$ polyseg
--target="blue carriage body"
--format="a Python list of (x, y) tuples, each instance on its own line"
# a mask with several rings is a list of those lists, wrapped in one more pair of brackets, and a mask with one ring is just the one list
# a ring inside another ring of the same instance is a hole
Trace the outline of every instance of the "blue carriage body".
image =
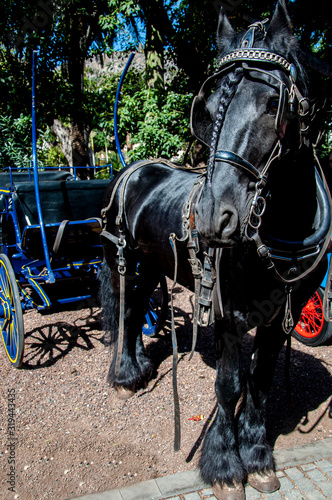
[[(42, 286), (65, 280), (80, 280), (87, 277), (98, 278), (102, 257), (102, 250), (99, 237), (101, 229), (100, 214), (104, 191), (109, 183), (109, 179), (78, 180), (66, 170), (54, 170), (39, 172), (37, 197), (36, 182), (31, 181), (31, 172), (21, 173), (9, 168), (8, 173), (0, 173), (1, 213), (2, 251), (10, 260), (20, 289), (23, 310), (31, 308), (43, 309), (52, 305), (52, 301)], [(89, 297), (86, 292), (83, 296), (78, 289), (78, 293), (67, 297), (56, 297), (58, 303), (74, 302)], [(24, 290), (25, 285), (29, 285), (39, 297), (39, 302), (34, 301)], [(42, 217), (40, 222), (37, 206), (38, 197)]]
[(100, 241), (101, 224), (100, 215), (104, 192), (110, 179), (80, 180), (66, 169), (55, 169), (39, 172), (34, 165), (33, 174), (30, 169), (24, 172), (9, 168), (6, 172), (0, 173), (0, 226), (1, 242), (0, 265), (0, 328), (6, 353), (10, 361), (15, 367), (19, 367), (22, 361), (24, 348), (24, 329), (22, 312), (32, 308), (39, 310), (47, 309), (53, 305), (81, 301), (96, 295), (98, 279), (102, 261), (102, 249)]

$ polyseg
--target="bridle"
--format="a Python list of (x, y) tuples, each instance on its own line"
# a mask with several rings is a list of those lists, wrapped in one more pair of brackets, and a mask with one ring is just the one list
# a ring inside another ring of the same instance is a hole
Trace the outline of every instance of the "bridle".
[[(303, 273), (292, 278), (284, 278), (275, 268), (274, 259), (280, 257), (275, 253), (271, 256), (272, 249), (263, 243), (259, 232), (266, 207), (266, 196), (264, 190), (271, 165), (287, 153), (283, 147), (287, 123), (297, 118), (299, 122), (299, 148), (304, 140), (309, 128), (306, 122), (309, 115), (309, 103), (307, 98), (302, 95), (297, 85), (297, 71), (295, 65), (277, 53), (265, 49), (253, 47), (255, 39), (255, 31), (259, 29), (265, 38), (265, 21), (252, 24), (242, 39), (240, 47), (227, 54), (220, 60), (217, 72), (205, 81), (193, 102), (191, 117), (191, 127), (194, 134), (199, 140), (210, 147), (209, 140), (201, 133), (199, 120), (202, 116), (202, 108), (206, 105), (207, 95), (212, 88), (215, 81), (237, 68), (242, 68), (244, 73), (251, 73), (253, 79), (276, 89), (279, 98), (275, 121), (276, 142), (268, 159), (262, 169), (259, 169), (247, 160), (232, 151), (216, 149), (213, 153), (211, 164), (208, 166), (206, 183), (211, 186), (213, 170), (217, 162), (223, 162), (244, 172), (255, 184), (255, 192), (248, 213), (244, 229), (246, 239), (255, 243), (258, 254), (265, 262), (268, 268), (273, 269), (279, 279), (286, 283), (292, 283), (312, 271), (313, 265)], [(318, 242), (315, 240), (308, 251), (308, 256), (312, 256), (312, 246), (319, 246), (319, 257), (315, 262), (315, 267), (325, 251), (327, 245), (326, 241), (331, 228), (331, 222), (330, 210), (326, 210), (328, 221), (324, 229), (323, 246), (321, 245), (322, 239)], [(331, 205), (324, 190), (320, 189), (320, 192), (323, 196), (325, 205)], [(280, 70), (286, 78), (281, 79), (273, 70)], [(199, 118), (195, 123), (195, 110), (199, 110)], [(289, 260), (294, 262), (294, 250), (292, 247), (292, 256)]]
[[(279, 90), (279, 101), (275, 121), (276, 143), (268, 159), (263, 168), (259, 170), (244, 158), (230, 151), (224, 150), (216, 150), (214, 161), (227, 163), (243, 171), (255, 181), (255, 191), (244, 230), (246, 238), (255, 243), (258, 254), (265, 262), (268, 268), (274, 271), (278, 279), (288, 284), (295, 282), (310, 273), (316, 266), (324, 254), (328, 243), (332, 227), (330, 208), (331, 203), (319, 177), (324, 177), (322, 173), (316, 174), (317, 190), (320, 197), (321, 204), (325, 209), (322, 227), (318, 230), (316, 238), (312, 238), (308, 243), (306, 252), (302, 251), (298, 258), (300, 260), (317, 255), (313, 265), (308, 267), (305, 271), (287, 279), (276, 270), (274, 260), (282, 258), (276, 250), (264, 244), (259, 232), (262, 222), (262, 218), (266, 208), (266, 198), (263, 194), (270, 168), (274, 161), (283, 156), (283, 140), (285, 136), (287, 121), (298, 117), (300, 124), (300, 145), (308, 130), (305, 120), (309, 113), (309, 106), (308, 99), (303, 97), (296, 84), (296, 69), (294, 65), (278, 54), (261, 49), (249, 48), (251, 49), (238, 49), (225, 56), (219, 64), (228, 71), (233, 63), (240, 63), (245, 70), (265, 75), (271, 78)], [(260, 67), (260, 63), (265, 63), (282, 70), (286, 77), (287, 84), (274, 74)], [(288, 259), (292, 264), (291, 269), (295, 269), (294, 263), (297, 259), (293, 248), (291, 248), (292, 257)], [(263, 77), (261, 81), (271, 86)]]
[[(263, 83), (273, 86), (278, 90), (279, 98), (278, 107), (275, 120), (276, 143), (269, 158), (261, 171), (248, 161), (233, 152), (225, 150), (215, 150), (214, 162), (224, 162), (240, 169), (255, 180), (255, 194), (250, 209), (245, 231), (247, 239), (254, 240), (254, 234), (258, 232), (266, 206), (266, 200), (261, 194), (266, 183), (269, 170), (273, 162), (281, 157), (283, 153), (282, 142), (284, 138), (288, 119), (300, 118), (300, 131), (301, 141), (308, 128), (303, 121), (309, 112), (309, 106), (307, 98), (303, 97), (296, 84), (297, 74), (295, 65), (289, 62), (283, 57), (275, 53), (262, 49), (248, 48), (240, 48), (226, 55), (220, 62), (223, 71), (229, 71), (235, 63), (241, 65), (245, 71), (255, 72)], [(287, 84), (272, 72), (260, 67), (262, 64), (267, 65), (273, 69), (280, 69), (286, 76)], [(266, 74), (272, 83), (263, 78)]]
[[(225, 73), (229, 72), (236, 67), (242, 67), (245, 72), (256, 72), (255, 80), (259, 80), (265, 84), (274, 87), (278, 91), (279, 97), (278, 109), (276, 114), (275, 123), (275, 128), (279, 152), (276, 156), (274, 150), (261, 173), (256, 167), (246, 160), (235, 153), (225, 150), (216, 150), (214, 160), (225, 162), (244, 170), (247, 173), (254, 177), (256, 181), (264, 181), (269, 168), (273, 160), (281, 156), (282, 150), (282, 141), (285, 136), (285, 132), (288, 119), (298, 117), (300, 118), (301, 126), (300, 134), (302, 139), (308, 129), (304, 121), (309, 112), (309, 106), (308, 99), (302, 95), (296, 84), (297, 72), (295, 65), (289, 62), (283, 57), (273, 52), (264, 49), (248, 48), (239, 48), (226, 55), (220, 60), (218, 71), (204, 82), (198, 94), (193, 101), (191, 117), (191, 125), (194, 135), (202, 142), (210, 146), (207, 142), (196, 129), (196, 125), (193, 118), (195, 108), (200, 107), (205, 100), (205, 96), (213, 81), (220, 79)], [(273, 69), (280, 69), (286, 76), (287, 84), (271, 71)], [(208, 182), (211, 178), (212, 172), (207, 172)], [(272, 83), (262, 77), (267, 76), (272, 82)], [(268, 65), (270, 71), (263, 68)]]

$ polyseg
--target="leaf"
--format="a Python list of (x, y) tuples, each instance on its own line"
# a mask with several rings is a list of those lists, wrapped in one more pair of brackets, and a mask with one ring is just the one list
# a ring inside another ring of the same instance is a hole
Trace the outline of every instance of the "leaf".
[(200, 421), (204, 419), (204, 417), (205, 416), (201, 415), (197, 414), (199, 415), (193, 416), (187, 420), (196, 421)]

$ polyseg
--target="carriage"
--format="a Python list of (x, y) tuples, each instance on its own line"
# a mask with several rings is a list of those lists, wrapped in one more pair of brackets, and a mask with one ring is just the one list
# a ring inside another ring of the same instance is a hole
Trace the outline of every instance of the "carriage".
[[(113, 176), (113, 165), (102, 166), (109, 170), (109, 179), (88, 179), (93, 167), (50, 167), (38, 169), (36, 148), (35, 83), (35, 65), (36, 51), (33, 55), (32, 88), (32, 142), (33, 164), (26, 169), (8, 168), (0, 174), (0, 330), (7, 357), (14, 367), (20, 367), (24, 352), (24, 331), (23, 312), (32, 309), (42, 311), (53, 307), (73, 303), (81, 303), (85, 300), (98, 295), (98, 285), (103, 256), (103, 252), (100, 239), (101, 227), (100, 215), (103, 201), (103, 195)], [(158, 292), (151, 296), (141, 331), (148, 336), (152, 336), (160, 329), (165, 318), (166, 310), (161, 307), (167, 293), (166, 282), (163, 278), (161, 298)], [(123, 79), (131, 61), (133, 54), (119, 83), (114, 110), (115, 117)], [(125, 163), (118, 143), (117, 129), (116, 139), (121, 161)], [(139, 274), (139, 265), (135, 272)]]
[(299, 320), (292, 333), (295, 338), (306, 345), (315, 347), (326, 343), (332, 336), (332, 323), (326, 320), (324, 316), (324, 296), (326, 292), (330, 296), (330, 278), (327, 272), (321, 284), (315, 292), (310, 298), (302, 310)]
[(99, 239), (101, 229), (99, 217), (103, 194), (110, 181), (106, 179), (78, 180), (76, 176), (65, 170), (34, 171), (20, 172), (11, 169), (0, 174), (1, 212), (0, 297), (0, 320), (1, 332), (6, 353), (10, 361), (15, 367), (19, 367), (22, 362), (24, 347), (24, 333), (23, 312), (30, 309), (45, 310), (56, 304), (63, 304), (81, 301), (95, 295), (102, 258), (102, 250)]
[[(100, 240), (101, 224), (100, 215), (104, 192), (109, 184), (109, 179), (82, 180), (77, 176), (78, 168), (72, 174), (68, 168), (37, 171), (37, 177), (32, 168), (24, 172), (9, 168), (6, 172), (0, 173), (0, 235), (1, 239), (0, 260), (0, 329), (6, 353), (13, 366), (19, 367), (22, 361), (24, 348), (24, 331), (23, 312), (32, 309), (42, 310), (71, 303), (78, 303), (98, 295), (98, 283), (103, 253)], [(166, 311), (160, 308), (160, 293), (156, 293), (150, 300), (142, 330), (145, 335), (153, 336), (161, 326)], [(162, 286), (164, 301), (167, 291), (166, 284), (163, 279)]]

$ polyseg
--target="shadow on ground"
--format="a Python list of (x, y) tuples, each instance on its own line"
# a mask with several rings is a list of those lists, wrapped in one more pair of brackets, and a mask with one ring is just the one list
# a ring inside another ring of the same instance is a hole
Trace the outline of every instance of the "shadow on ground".
[(23, 369), (37, 369), (51, 366), (68, 355), (73, 349), (77, 348), (88, 351), (94, 348), (95, 342), (103, 342), (103, 337), (102, 330), (98, 314), (91, 309), (89, 314), (84, 321), (80, 320), (70, 323), (64, 321), (44, 323), (46, 322), (41, 320), (42, 325), (31, 330), (25, 334), (25, 348), (24, 361), (21, 367)]

